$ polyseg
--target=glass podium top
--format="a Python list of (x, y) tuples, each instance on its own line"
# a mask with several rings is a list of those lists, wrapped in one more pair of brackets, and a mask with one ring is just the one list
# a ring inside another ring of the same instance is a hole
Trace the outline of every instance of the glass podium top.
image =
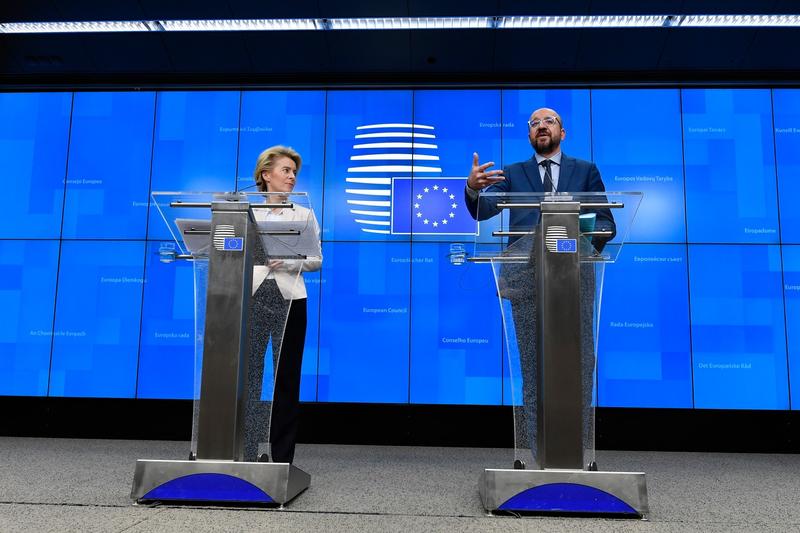
[(642, 192), (540, 193), (494, 192), (482, 193), (478, 197), (476, 234), (473, 257), (481, 261), (528, 262), (533, 245), (534, 230), (539, 224), (542, 205), (572, 204), (566, 208), (579, 209), (580, 238), (577, 247), (583, 262), (615, 262), (629, 234), (642, 198)]
[(222, 204), (231, 203), (246, 204), (253, 214), (253, 221), (257, 223), (265, 245), (269, 243), (270, 256), (276, 258), (298, 258), (303, 259), (321, 256), (319, 244), (319, 229), (306, 192), (277, 193), (253, 192), (242, 193), (206, 192), (153, 192), (153, 201), (175, 242), (177, 253), (198, 258), (207, 257), (211, 243), (211, 228), (212, 206), (218, 207)]

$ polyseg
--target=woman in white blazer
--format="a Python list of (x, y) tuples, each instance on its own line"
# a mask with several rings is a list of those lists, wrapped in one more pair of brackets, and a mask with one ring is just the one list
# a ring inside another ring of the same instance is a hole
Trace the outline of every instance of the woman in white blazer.
[[(248, 406), (246, 410), (244, 460), (293, 463), (299, 416), (299, 396), (302, 360), (307, 324), (307, 294), (302, 272), (320, 270), (321, 260), (266, 259), (265, 263), (253, 267), (253, 291), (250, 308), (250, 357), (248, 363)], [(260, 191), (271, 193), (268, 198), (270, 203), (281, 202), (280, 193), (291, 193), (294, 189), (302, 162), (300, 155), (292, 147), (274, 146), (259, 154), (254, 172), (255, 181)], [(293, 208), (269, 209), (253, 209), (258, 221), (307, 221), (319, 237), (319, 227), (312, 211), (296, 204)], [(273, 347), (272, 354), (275, 373), (271, 413), (268, 409), (270, 398), (261, 401), (265, 352), (271, 338)], [(269, 453), (259, 453), (259, 444), (269, 444)]]

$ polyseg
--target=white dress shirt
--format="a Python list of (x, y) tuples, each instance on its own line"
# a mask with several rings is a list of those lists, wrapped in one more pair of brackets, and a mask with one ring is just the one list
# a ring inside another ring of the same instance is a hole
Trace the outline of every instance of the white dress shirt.
[[(302, 272), (318, 271), (321, 267), (322, 257), (303, 260), (293, 259), (283, 259), (281, 265), (274, 268), (264, 265), (255, 265), (253, 269), (253, 280), (252, 293), (254, 294), (262, 283), (267, 279), (274, 279), (284, 299), (289, 300), (307, 298), (307, 293)], [(320, 235), (320, 229), (313, 212), (305, 207), (296, 205), (292, 209), (253, 209), (256, 221), (301, 221), (306, 220), (313, 227), (318, 239)]]

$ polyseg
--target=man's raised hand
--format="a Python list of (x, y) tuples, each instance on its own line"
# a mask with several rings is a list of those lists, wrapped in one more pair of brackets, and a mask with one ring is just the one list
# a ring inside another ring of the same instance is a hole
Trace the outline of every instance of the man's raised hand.
[(478, 191), (488, 186), (504, 179), (502, 170), (486, 170), (495, 165), (492, 161), (482, 164), (479, 163), (479, 157), (476, 151), (473, 155), (473, 164), (467, 180), (467, 186), (476, 191)]

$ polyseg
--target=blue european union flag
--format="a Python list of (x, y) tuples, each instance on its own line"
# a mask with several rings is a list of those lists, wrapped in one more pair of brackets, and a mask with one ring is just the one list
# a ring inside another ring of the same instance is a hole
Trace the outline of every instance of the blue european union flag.
[(223, 250), (228, 251), (243, 251), (243, 237), (225, 237), (223, 245)]
[(556, 251), (562, 253), (577, 253), (577, 243), (576, 239), (557, 239), (556, 244)]
[(464, 204), (464, 189), (467, 178), (392, 178), (392, 234), (466, 235), (475, 235), (476, 223), (471, 217)]

